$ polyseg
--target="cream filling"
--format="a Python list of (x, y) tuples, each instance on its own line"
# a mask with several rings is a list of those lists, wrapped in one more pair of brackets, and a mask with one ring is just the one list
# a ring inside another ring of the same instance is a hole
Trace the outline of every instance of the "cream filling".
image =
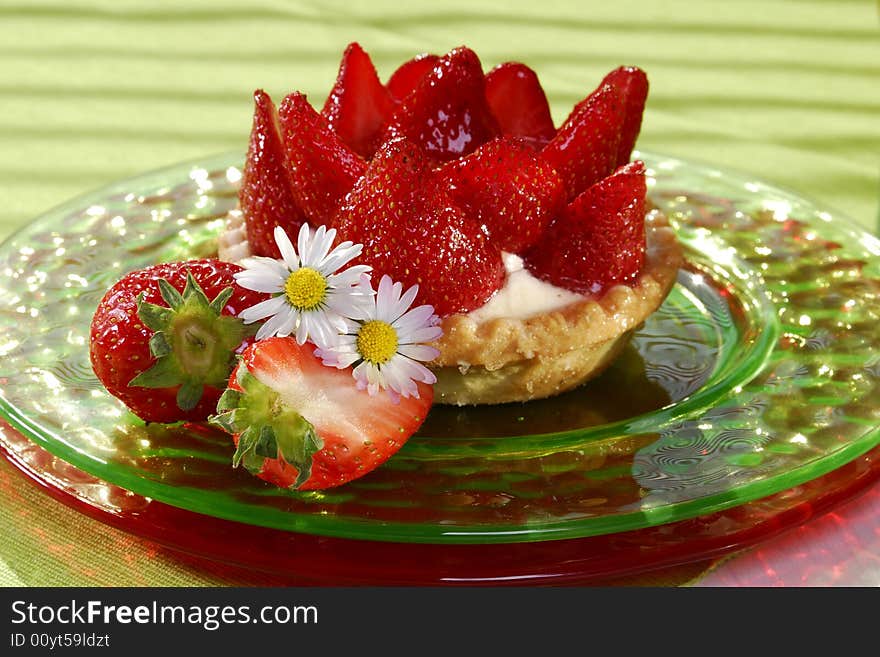
[[(503, 287), (496, 292), (485, 305), (467, 314), (470, 318), (479, 323), (498, 318), (523, 319), (556, 310), (584, 299), (582, 295), (560, 288), (536, 278), (524, 266), (522, 258), (514, 254), (503, 252), (502, 257), (506, 272), (506, 279)], [(220, 235), (218, 242), (218, 257), (222, 260), (239, 263), (251, 255), (247, 239), (244, 220), (241, 211), (231, 211), (227, 219), (226, 231)]]
[(503, 252), (502, 256), (507, 274), (504, 286), (483, 306), (469, 313), (468, 317), (479, 323), (498, 318), (523, 319), (556, 310), (582, 300), (583, 296), (538, 279), (525, 269), (522, 258), (514, 254)]

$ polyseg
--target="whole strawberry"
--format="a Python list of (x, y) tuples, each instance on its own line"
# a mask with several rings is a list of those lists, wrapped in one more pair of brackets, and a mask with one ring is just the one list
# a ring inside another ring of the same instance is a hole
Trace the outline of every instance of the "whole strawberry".
[(153, 422), (201, 421), (213, 413), (235, 363), (235, 354), (246, 345), (257, 327), (246, 325), (235, 316), (244, 309), (266, 299), (267, 295), (246, 290), (235, 285), (233, 275), (242, 269), (237, 265), (213, 259), (155, 265), (129, 273), (110, 288), (101, 301), (91, 323), (90, 357), (95, 374), (110, 393), (121, 400), (142, 420)]

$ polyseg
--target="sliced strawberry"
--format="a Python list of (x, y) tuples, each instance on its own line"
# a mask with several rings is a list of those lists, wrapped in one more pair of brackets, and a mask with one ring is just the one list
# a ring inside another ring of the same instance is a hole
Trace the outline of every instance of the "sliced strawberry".
[[(402, 138), (396, 138), (383, 145), (374, 157), (364, 175), (344, 200), (332, 222), (332, 227), (337, 229), (339, 241), (348, 240), (364, 246), (359, 262), (373, 266), (376, 280), (385, 272), (408, 286), (408, 280), (394, 277), (391, 271), (396, 271), (405, 233), (410, 224), (420, 221), (412, 203), (422, 195), (424, 185), (432, 178), (430, 162), (418, 147)], [(425, 292), (420, 291), (420, 300)]]
[(532, 147), (523, 140), (499, 138), (484, 145), (466, 157), (446, 164), (439, 172), (439, 177), (447, 186), (453, 200), (482, 224), (495, 244), (504, 251), (518, 253), (535, 243), (549, 220), (553, 218), (563, 202), (564, 190), (561, 180), (553, 168), (537, 157)]
[(552, 140), (542, 151), (542, 157), (560, 174), (566, 187), (568, 200), (572, 200), (588, 187), (609, 175), (615, 168), (626, 106), (624, 92), (618, 87), (603, 83), (589, 96), (578, 104)]
[(260, 256), (280, 257), (273, 235), (274, 227), (281, 226), (289, 234), (296, 234), (305, 219), (292, 196), (290, 179), (284, 162), (284, 151), (279, 131), (277, 113), (271, 98), (262, 89), (254, 92), (255, 108), (252, 130), (239, 195), (241, 209), (244, 216), (248, 242), (253, 253)]
[(288, 171), (292, 182), (292, 194), (297, 204), (303, 211), (311, 224), (317, 226), (329, 223), (340, 202), (366, 170), (366, 164), (363, 159), (350, 149), (330, 127), (325, 119), (312, 108), (305, 96), (299, 93), (292, 93), (285, 98), (279, 110), (282, 136), (284, 141)]
[(467, 313), (485, 304), (504, 283), (505, 271), (499, 248), (490, 242), (478, 222), (456, 205), (445, 191), (438, 188), (426, 195), (421, 204), (420, 220), (411, 224), (396, 272), (391, 273), (393, 278), (419, 284), (422, 302), (434, 305), (435, 312), (442, 317), (457, 313)]
[(108, 290), (94, 314), (90, 329), (90, 358), (95, 374), (110, 393), (122, 401), (142, 420), (154, 422), (201, 421), (213, 412), (235, 362), (236, 352), (244, 347), (256, 331), (257, 325), (247, 326), (236, 315), (243, 310), (267, 299), (269, 295), (245, 290), (236, 285), (233, 276), (243, 268), (234, 264), (212, 259), (156, 265), (127, 274)]
[(453, 203), (446, 189), (431, 179), (429, 163), (424, 153), (414, 144), (399, 138), (385, 144), (376, 155), (367, 172), (347, 197), (334, 221), (340, 238), (365, 244), (358, 262), (371, 265), (376, 276), (387, 274), (407, 287), (419, 283), (421, 302), (433, 305), (437, 314), (443, 316), (459, 312), (468, 312), (484, 304), (503, 284), (504, 268), (498, 247), (490, 242), (477, 221)]
[(616, 284), (631, 282), (638, 274), (644, 263), (646, 247), (645, 240), (645, 206), (646, 188), (644, 164), (639, 160), (618, 169), (614, 174), (594, 185), (577, 197), (546, 230), (541, 240), (524, 257), (527, 268), (538, 277), (560, 287), (584, 294), (600, 294)]
[(370, 158), (378, 146), (380, 137), (392, 113), (393, 101), (387, 89), (381, 84), (371, 59), (358, 43), (351, 43), (344, 52), (336, 82), (327, 99), (321, 113), (327, 120), (329, 125), (352, 150), (364, 158)]
[(218, 415), (211, 420), (233, 434), (236, 447), (233, 465), (244, 464), (247, 469), (263, 479), (281, 487), (310, 490), (334, 487), (367, 474), (390, 458), (422, 424), (433, 401), (433, 388), (419, 382), (419, 398), (401, 398), (397, 404), (386, 394), (372, 396), (358, 388), (350, 371), (324, 366), (311, 345), (298, 345), (295, 339), (274, 337), (254, 344), (244, 351), (240, 363), (230, 378), (229, 387), (218, 404)]
[(440, 58), (431, 70), (397, 108), (392, 119), (386, 137), (404, 136), (423, 149), (433, 158), (445, 161), (465, 155), (499, 134), (499, 129), (485, 98), (485, 84), (480, 60), (474, 52), (462, 46)]
[(620, 67), (606, 75), (602, 84), (606, 83), (620, 89), (623, 93), (625, 100), (625, 113), (616, 160), (616, 166), (621, 166), (629, 162), (634, 147), (639, 134), (645, 105), (649, 88), (649, 84), (645, 72), (636, 67)]
[(516, 62), (506, 62), (497, 66), (488, 73), (485, 80), (487, 100), (503, 134), (532, 140), (537, 145), (542, 146), (552, 140), (556, 133), (547, 98), (535, 72), (526, 65)]
[(433, 68), (440, 58), (433, 54), (424, 53), (406, 62), (396, 69), (387, 82), (386, 87), (393, 100), (399, 102), (412, 93), (422, 80)]

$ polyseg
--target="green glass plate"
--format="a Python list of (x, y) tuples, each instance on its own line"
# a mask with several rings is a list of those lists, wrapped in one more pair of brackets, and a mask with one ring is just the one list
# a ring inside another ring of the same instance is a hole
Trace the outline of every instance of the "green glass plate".
[(45, 449), (82, 470), (138, 494), (189, 510), (246, 523), (329, 536), (402, 542), (490, 543), (572, 538), (630, 530), (709, 513), (792, 488), (835, 469), (880, 443), (880, 241), (805, 200), (739, 175), (642, 152), (649, 167), (650, 197), (656, 208), (669, 216), (685, 247), (687, 263), (665, 305), (648, 320), (616, 363), (601, 378), (553, 400), (479, 408), (434, 407), (422, 429), (385, 466), (350, 484), (324, 492), (296, 493), (276, 488), (230, 466), (232, 447), (228, 436), (203, 425), (145, 425), (103, 390), (90, 369), (87, 328), (104, 291), (127, 271), (155, 263), (211, 255), (227, 214), (236, 208), (241, 155), (227, 155), (144, 175), (76, 200), (37, 219), (0, 246), (0, 412), (18, 430)]

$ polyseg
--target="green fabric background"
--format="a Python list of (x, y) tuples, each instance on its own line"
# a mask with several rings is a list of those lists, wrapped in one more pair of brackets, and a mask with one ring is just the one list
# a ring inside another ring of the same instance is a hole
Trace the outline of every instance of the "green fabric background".
[[(383, 78), (401, 61), (421, 51), (443, 52), (463, 42), (477, 50), (486, 68), (509, 59), (523, 60), (539, 72), (558, 122), (614, 66), (633, 63), (647, 70), (652, 85), (639, 147), (747, 172), (757, 178), (789, 188), (849, 216), (867, 229), (877, 230), (880, 193), (880, 42), (876, 4), (866, 0), (653, 0), (504, 2), (372, 0), (261, 2), (2, 1), (0, 10), (0, 239), (56, 204), (117, 179), (222, 151), (245, 149), (251, 118), (253, 89), (263, 87), (275, 97), (299, 88), (320, 104), (332, 84), (341, 52), (349, 41), (357, 40), (371, 53)], [(0, 584), (222, 584), (230, 581), (195, 569), (117, 533), (108, 540), (108, 529), (10, 485), (17, 493), (0, 498)], [(63, 559), (46, 548), (65, 544)], [(14, 483), (14, 476), (5, 465), (2, 474)]]

